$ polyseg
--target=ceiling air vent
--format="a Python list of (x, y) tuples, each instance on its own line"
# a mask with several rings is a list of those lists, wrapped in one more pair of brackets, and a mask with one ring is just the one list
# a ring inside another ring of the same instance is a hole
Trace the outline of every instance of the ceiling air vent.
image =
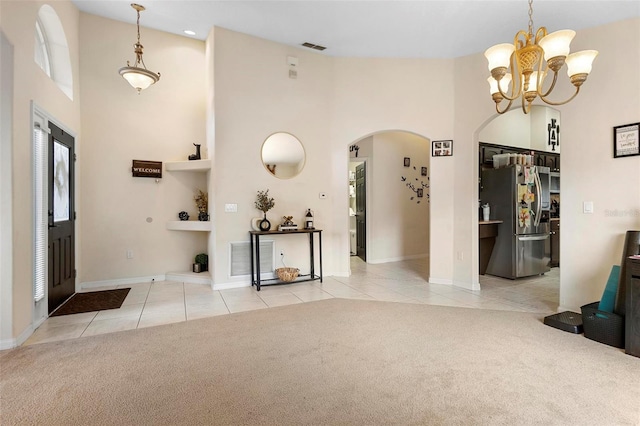
[(303, 43), (302, 42), (302, 46), (313, 49), (317, 50), (322, 51), (326, 49), (326, 47), (319, 45), (314, 44), (307, 42)]

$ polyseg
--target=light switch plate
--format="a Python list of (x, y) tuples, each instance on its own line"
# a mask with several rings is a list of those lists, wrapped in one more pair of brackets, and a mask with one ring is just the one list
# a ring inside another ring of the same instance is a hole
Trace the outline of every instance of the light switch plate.
[(225, 204), (225, 212), (233, 212), (233, 213), (237, 212), (237, 204)]
[(583, 203), (583, 213), (586, 214), (592, 214), (594, 211), (593, 201), (586, 201), (584, 202)]

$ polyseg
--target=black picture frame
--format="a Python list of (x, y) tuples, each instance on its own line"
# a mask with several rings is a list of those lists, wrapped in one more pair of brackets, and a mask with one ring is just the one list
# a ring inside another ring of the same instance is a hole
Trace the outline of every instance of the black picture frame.
[(616, 158), (627, 157), (640, 155), (640, 122), (638, 123), (627, 124), (613, 127), (613, 157)]
[(427, 167), (423, 166), (422, 168), (421, 166), (421, 176), (427, 176)]
[(416, 192), (418, 198), (422, 198), (423, 196), (423, 190), (422, 188), (418, 188)]
[(432, 157), (436, 157), (453, 156), (453, 140), (440, 140), (438, 141), (432, 141)]
[(404, 167), (410, 167), (410, 157), (404, 157)]

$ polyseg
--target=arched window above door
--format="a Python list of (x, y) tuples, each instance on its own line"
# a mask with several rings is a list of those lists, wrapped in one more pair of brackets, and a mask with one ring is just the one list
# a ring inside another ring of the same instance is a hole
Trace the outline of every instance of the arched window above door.
[(42, 69), (70, 99), (73, 99), (73, 78), (68, 44), (62, 24), (55, 10), (50, 6), (45, 4), (39, 10), (35, 25), (35, 33), (34, 60)]

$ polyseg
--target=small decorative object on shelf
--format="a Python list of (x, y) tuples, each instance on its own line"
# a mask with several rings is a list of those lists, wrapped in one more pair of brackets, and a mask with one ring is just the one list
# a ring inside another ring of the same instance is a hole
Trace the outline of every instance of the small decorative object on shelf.
[(200, 147), (201, 149), (201, 144), (194, 144), (196, 143), (192, 144), (196, 147), (196, 153), (194, 154), (189, 155), (188, 160), (200, 160), (201, 158)]
[(208, 194), (198, 189), (198, 192), (194, 198), (197, 207), (199, 212), (198, 217), (198, 221), (209, 221), (208, 208)]
[(305, 229), (315, 229), (314, 226), (314, 217), (312, 211), (309, 209), (308, 209), (305, 215)]
[(195, 256), (195, 262), (193, 265), (193, 272), (199, 273), (200, 272), (204, 272), (208, 270), (208, 255), (204, 253), (200, 253)]
[(189, 219), (189, 214), (185, 211), (180, 211), (178, 215), (180, 221), (188, 221)]
[(285, 231), (296, 230), (298, 229), (298, 225), (296, 225), (293, 221), (293, 216), (283, 216), (284, 222), (278, 227), (279, 231)]
[(266, 212), (275, 206), (275, 202), (274, 199), (269, 197), (268, 194), (269, 190), (264, 191), (257, 191), (257, 198), (255, 202), (255, 207), (263, 212), (264, 216), (262, 220), (259, 225), (260, 231), (268, 231), (271, 227), (271, 223), (267, 220), (266, 216)]

